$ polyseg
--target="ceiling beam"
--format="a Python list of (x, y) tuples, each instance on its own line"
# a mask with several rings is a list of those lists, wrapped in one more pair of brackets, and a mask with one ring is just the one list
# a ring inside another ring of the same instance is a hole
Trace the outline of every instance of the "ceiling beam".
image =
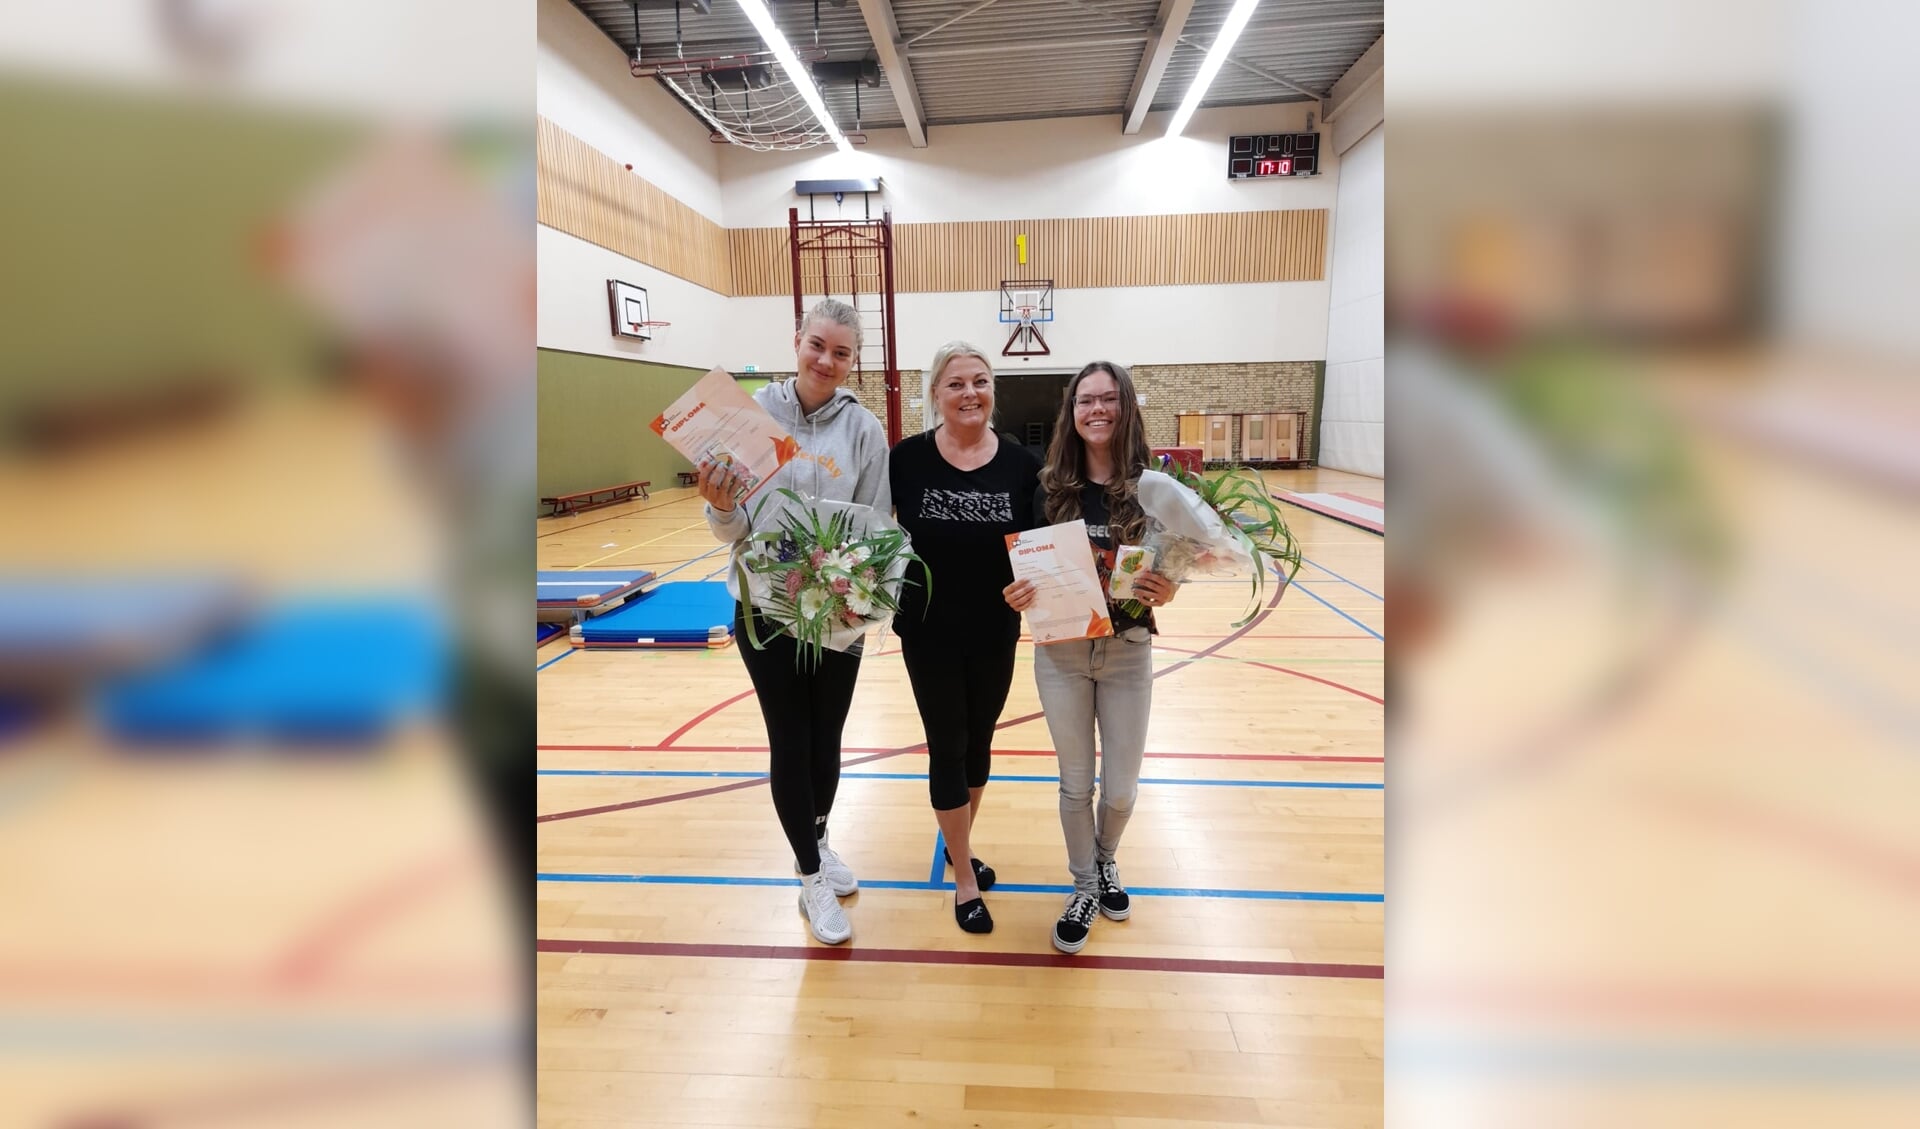
[(906, 45), (910, 47), (939, 32), (958, 23), (982, 10), (998, 2), (998, 0), (983, 0), (965, 11), (906, 41)]
[(1329, 93), (1323, 112), (1323, 119), (1330, 122), (1348, 107), (1358, 95), (1380, 79), (1383, 69), (1384, 35), (1371, 45), (1342, 77), (1335, 82)]
[[(1145, 42), (1148, 37), (1144, 35), (1123, 33), (1109, 36), (1086, 36), (1074, 38), (1020, 40), (915, 48), (910, 49), (910, 59), (932, 59), (986, 55), (998, 55), (1034, 51), (1068, 51), (1089, 47), (1130, 45)], [(1185, 0), (1189, 5), (1193, 0)]]
[(1123, 134), (1139, 133), (1195, 0), (1162, 0), (1150, 31), (1148, 43), (1134, 77), (1123, 110)]
[(902, 118), (912, 146), (916, 148), (927, 148), (926, 117), (914, 79), (890, 0), (859, 0), (859, 5)]

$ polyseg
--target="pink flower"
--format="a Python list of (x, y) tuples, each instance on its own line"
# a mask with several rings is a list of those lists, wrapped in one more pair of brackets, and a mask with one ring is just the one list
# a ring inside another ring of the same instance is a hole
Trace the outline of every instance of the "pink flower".
[(839, 577), (832, 580), (831, 585), (832, 591), (837, 595), (845, 595), (849, 590), (851, 586), (850, 581), (844, 577)]
[(861, 570), (859, 575), (861, 579), (870, 583), (874, 581), (876, 577), (876, 572), (873, 568), (869, 567)]
[(809, 564), (815, 569), (822, 567), (826, 560), (827, 554), (824, 550), (818, 549), (814, 549), (809, 557)]
[(847, 626), (858, 626), (862, 621), (862, 617), (857, 614), (850, 609), (844, 612), (843, 618)]
[(789, 599), (796, 598), (802, 588), (803, 580), (798, 570), (790, 570), (785, 575), (785, 590)]

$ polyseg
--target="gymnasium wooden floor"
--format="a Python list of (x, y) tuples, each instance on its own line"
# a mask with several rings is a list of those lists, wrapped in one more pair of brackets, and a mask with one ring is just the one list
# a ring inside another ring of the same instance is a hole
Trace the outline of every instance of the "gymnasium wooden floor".
[[(1178, 1125), (1378, 1126), (1382, 1120), (1384, 813), (1384, 541), (1373, 533), (1286, 507), (1310, 563), (1276, 606), (1236, 631), (1248, 595), (1245, 581), (1189, 584), (1162, 617), (1148, 753), (1138, 805), (1118, 859), (1136, 906), (1128, 922), (1098, 920), (1084, 952), (1064, 958), (1048, 942), (1068, 885), (1052, 756), (1024, 642), (975, 836), (977, 853), (999, 871), (991, 936), (959, 932), (926, 792), (923, 736), (894, 640), (865, 661), (846, 734), (845, 771), (832, 819), (834, 843), (862, 882), (845, 904), (855, 936), (838, 948), (814, 943), (796, 906), (797, 880), (764, 783), (766, 732), (736, 650), (572, 651), (563, 637), (539, 648), (538, 1053), (540, 1124), (548, 1129), (683, 1125), (1140, 1129)], [(690, 489), (664, 489), (650, 500), (538, 523), (539, 568), (651, 568), (668, 581), (716, 578), (724, 562)], [(1275, 489), (1348, 492), (1384, 502), (1384, 482), (1325, 469), (1268, 473)]]

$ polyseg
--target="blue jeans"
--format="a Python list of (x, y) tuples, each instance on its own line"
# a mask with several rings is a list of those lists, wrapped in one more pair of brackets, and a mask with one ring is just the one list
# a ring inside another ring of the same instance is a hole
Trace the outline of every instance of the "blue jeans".
[[(1152, 638), (1145, 627), (1135, 627), (1118, 636), (1035, 646), (1035, 679), (1059, 764), (1059, 809), (1075, 888), (1098, 894), (1098, 863), (1113, 859), (1134, 806), (1145, 746), (1152, 687)], [(1093, 801), (1097, 772), (1100, 797), (1097, 813)], [(1096, 763), (1095, 747), (1096, 726), (1102, 755)]]

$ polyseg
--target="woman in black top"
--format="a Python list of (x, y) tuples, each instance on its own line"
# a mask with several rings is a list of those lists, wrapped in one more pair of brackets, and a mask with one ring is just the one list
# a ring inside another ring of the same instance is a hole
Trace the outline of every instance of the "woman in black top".
[(1040, 461), (1023, 447), (993, 432), (994, 376), (984, 352), (962, 341), (940, 347), (923, 376), (923, 401), (930, 428), (895, 445), (890, 460), (890, 486), (899, 521), (937, 582), (929, 600), (924, 572), (914, 565), (894, 624), (927, 737), (931, 802), (954, 868), (956, 922), (969, 933), (990, 933), (993, 921), (980, 894), (993, 885), (994, 872), (972, 854), (970, 831), (990, 775), (991, 739), (1011, 685), (1021, 617), (1006, 604), (1002, 593), (1013, 577), (1004, 537), (1035, 527), (1033, 501)]

